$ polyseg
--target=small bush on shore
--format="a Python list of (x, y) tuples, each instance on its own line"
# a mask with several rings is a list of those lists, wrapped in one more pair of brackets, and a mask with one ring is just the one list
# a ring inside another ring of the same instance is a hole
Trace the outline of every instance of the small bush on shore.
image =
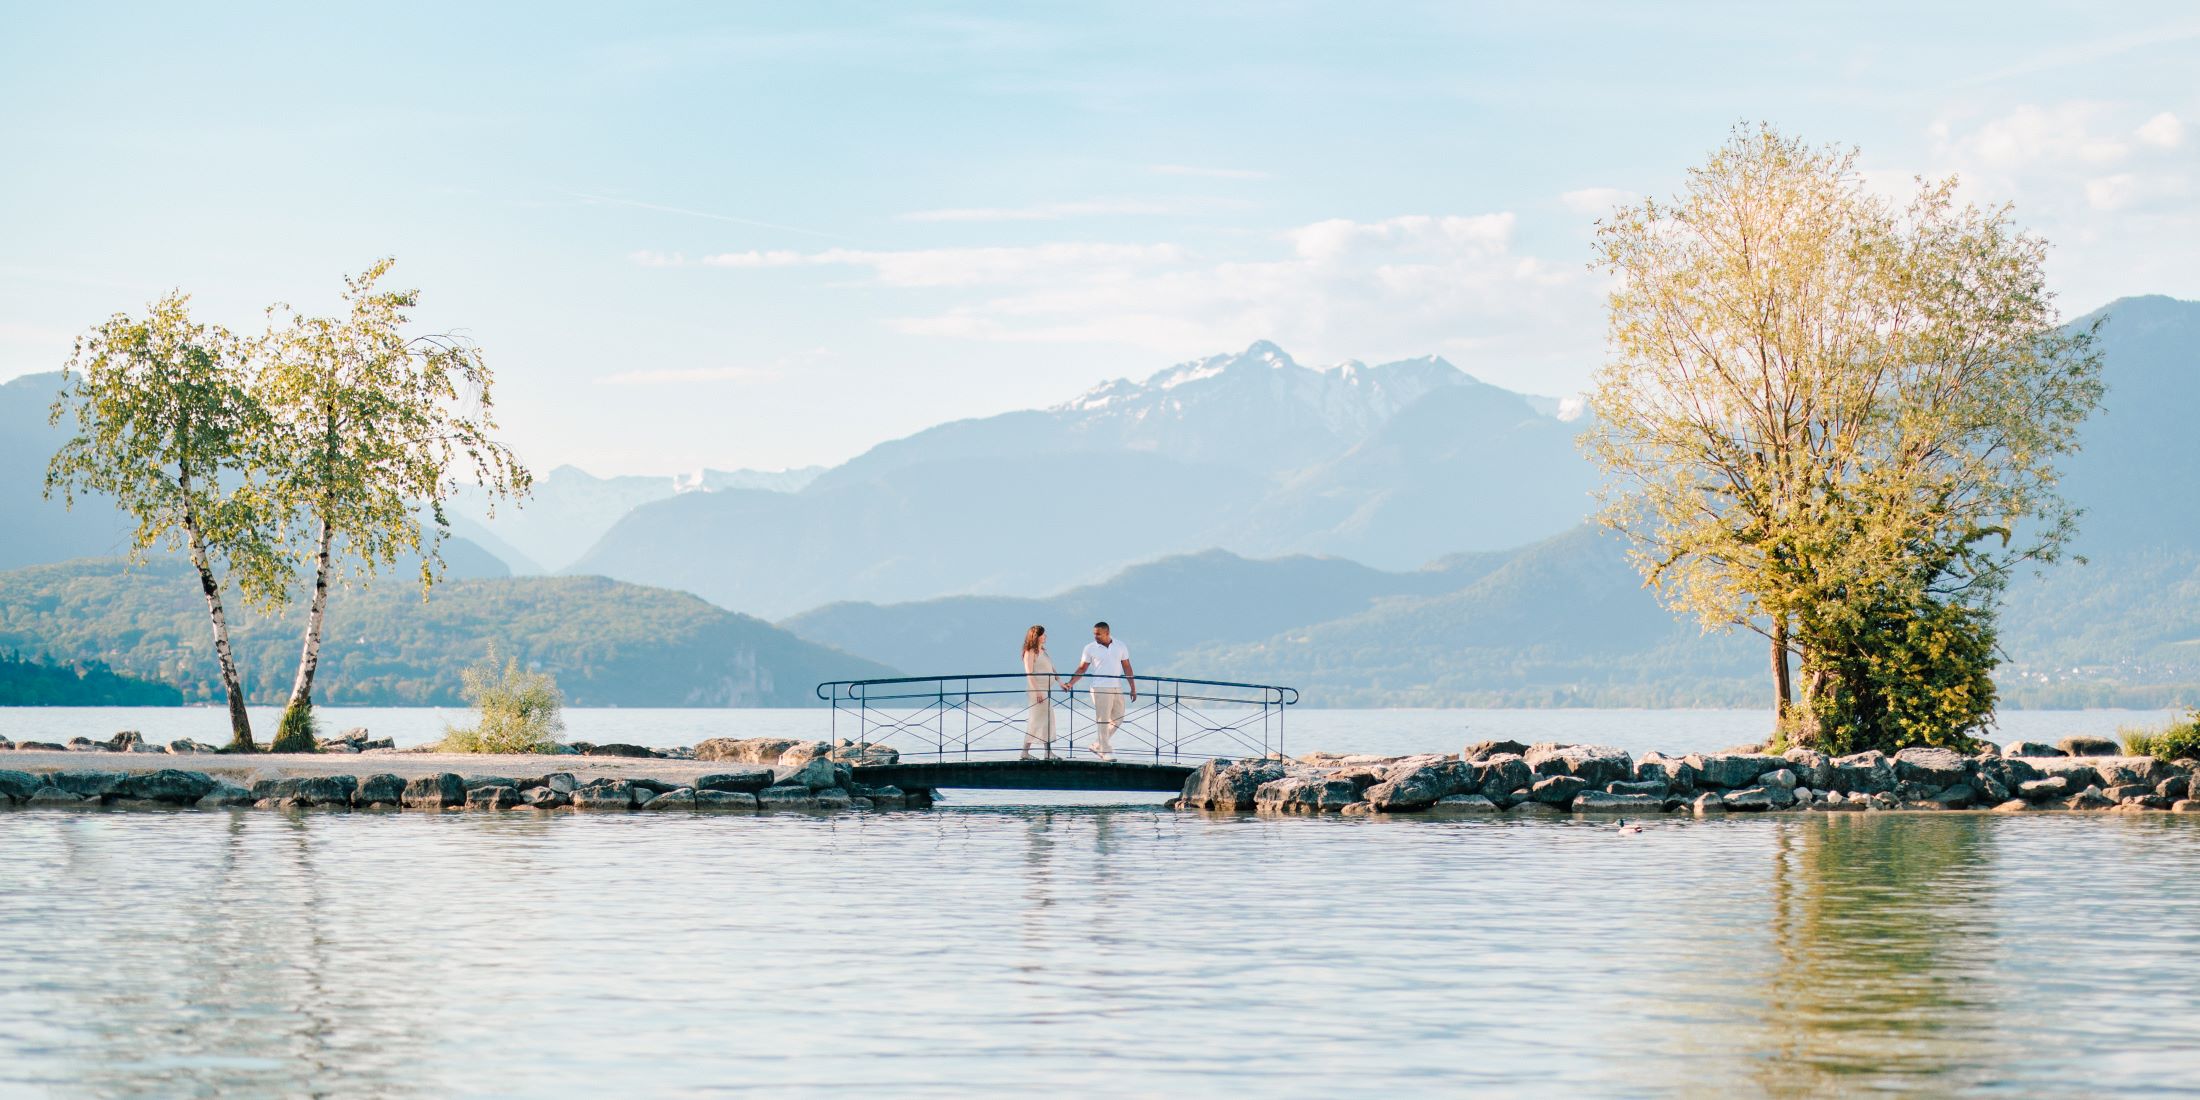
[(444, 751), (511, 754), (545, 752), (555, 747), (563, 731), (562, 696), (551, 674), (524, 670), (515, 658), (499, 662), (493, 646), (485, 661), (462, 672), (463, 696), (481, 716), (477, 725), (466, 728), (448, 727), (441, 747)]
[(2151, 756), (2166, 762), (2182, 759), (2200, 759), (2200, 710), (2196, 710), (2184, 720), (2160, 729), (2140, 729), (2128, 728), (2120, 731), (2126, 752), (2135, 755)]
[(286, 707), (281, 717), (276, 735), (268, 750), (273, 753), (312, 753), (318, 751), (318, 726), (311, 704)]

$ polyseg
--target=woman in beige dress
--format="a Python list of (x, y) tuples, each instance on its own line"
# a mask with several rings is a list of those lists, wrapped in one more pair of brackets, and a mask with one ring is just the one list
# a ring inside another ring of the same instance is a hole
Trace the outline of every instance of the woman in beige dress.
[(1022, 759), (1032, 759), (1034, 746), (1042, 746), (1049, 757), (1054, 736), (1054, 725), (1050, 693), (1056, 682), (1056, 670), (1045, 648), (1046, 629), (1038, 624), (1029, 628), (1023, 642), (1022, 659), (1026, 675), (1028, 713), (1026, 734), (1022, 751)]

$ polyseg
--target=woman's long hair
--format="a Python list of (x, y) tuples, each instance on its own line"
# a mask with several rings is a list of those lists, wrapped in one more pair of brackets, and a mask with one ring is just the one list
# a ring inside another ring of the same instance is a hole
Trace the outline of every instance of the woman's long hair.
[(1040, 648), (1046, 632), (1044, 627), (1040, 625), (1034, 625), (1027, 631), (1022, 646), (1023, 653), (1029, 653)]

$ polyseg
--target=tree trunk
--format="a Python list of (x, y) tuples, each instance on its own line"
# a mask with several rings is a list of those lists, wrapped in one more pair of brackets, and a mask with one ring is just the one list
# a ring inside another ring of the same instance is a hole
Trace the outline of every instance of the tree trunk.
[(1789, 661), (1788, 625), (1784, 614), (1773, 618), (1770, 644), (1775, 694), (1776, 728), (1783, 729), (1792, 708), (1793, 692)]
[[(313, 586), (297, 675), (285, 711), (286, 716), (310, 710), (312, 703), (312, 690), (317, 668), (324, 623), (332, 558), (333, 524), (324, 517), (320, 523)], [(296, 751), (311, 751), (311, 747), (289, 746)]]
[(209, 611), (214, 645), (232, 726), (232, 739), (227, 747), (231, 751), (256, 751), (244, 694), (234, 660), (219, 583), (213, 571), (195, 511), (189, 503), (190, 477), (187, 467), (179, 476), (179, 485), (186, 500), (183, 524), (187, 532), (192, 562), (198, 573)]

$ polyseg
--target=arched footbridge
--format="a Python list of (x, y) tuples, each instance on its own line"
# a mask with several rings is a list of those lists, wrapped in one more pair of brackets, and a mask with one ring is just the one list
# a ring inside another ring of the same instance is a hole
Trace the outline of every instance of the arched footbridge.
[[(1180, 791), (1186, 776), (1207, 759), (1263, 756), (1284, 751), (1285, 711), (1299, 699), (1291, 687), (1171, 677), (1084, 677), (1093, 690), (1062, 691), (1057, 678), (1008, 673), (834, 681), (817, 685), (817, 695), (831, 706), (831, 740), (855, 748), (857, 783), (904, 787), (1153, 792)], [(1110, 733), (1103, 720), (1120, 703), (1120, 716)]]

